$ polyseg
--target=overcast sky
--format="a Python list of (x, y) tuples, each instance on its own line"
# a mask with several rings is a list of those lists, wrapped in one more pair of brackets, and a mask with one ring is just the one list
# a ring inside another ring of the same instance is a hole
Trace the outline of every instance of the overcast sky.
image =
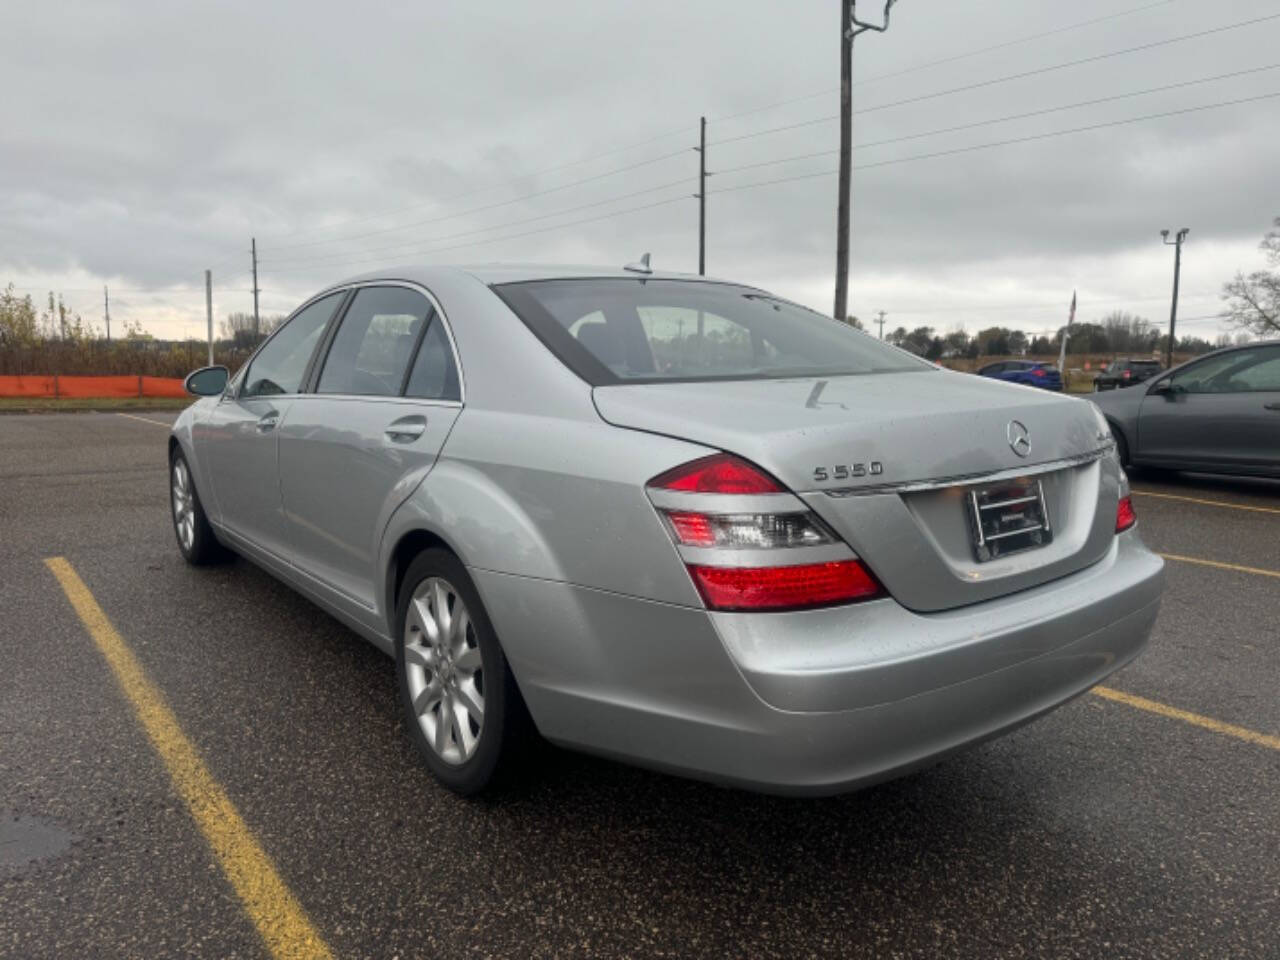
[[(709, 117), (708, 273), (771, 288), (829, 313), (832, 305), (837, 127), (838, 104), (838, 0), (703, 0), (363, 3), (287, 0), (205, 4), (44, 0), (8, 18), (0, 78), (6, 101), (0, 135), (0, 278), (38, 297), (52, 287), (88, 319), (101, 322), (101, 284), (111, 285), (113, 327), (132, 317), (160, 337), (204, 334), (203, 269), (214, 268), (215, 317), (249, 308), (249, 236), (258, 237), (263, 313), (286, 312), (315, 288), (371, 268), (413, 262), (529, 261), (622, 264), (649, 250), (660, 269), (697, 270), (696, 139), (699, 114)], [(925, 159), (909, 158), (1280, 92), (1280, 4), (1275, 0), (965, 0), (900, 0), (888, 34), (866, 33), (856, 41), (851, 309), (865, 320), (885, 309), (889, 326), (1057, 328), (1076, 287), (1083, 321), (1122, 308), (1167, 323), (1172, 256), (1157, 231), (1187, 226), (1179, 333), (1217, 335), (1220, 285), (1237, 269), (1261, 265), (1256, 243), (1280, 209), (1280, 97)], [(1150, 44), (1160, 45), (1012, 80), (1002, 78)], [(1267, 17), (1271, 19), (1172, 43), (1162, 41)], [(862, 0), (858, 15), (878, 18), (881, 4)]]

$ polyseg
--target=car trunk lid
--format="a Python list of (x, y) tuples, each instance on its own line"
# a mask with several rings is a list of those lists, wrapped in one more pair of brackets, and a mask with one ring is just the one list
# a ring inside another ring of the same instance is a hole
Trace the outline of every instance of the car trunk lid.
[[(1106, 439), (1087, 403), (1033, 389), (940, 370), (913, 373), (659, 384), (613, 385), (594, 388), (595, 404), (603, 419), (617, 426), (674, 436), (734, 453), (759, 464), (797, 493), (858, 552), (900, 603), (917, 610), (938, 610), (988, 599), (1070, 573), (1102, 558), (1114, 535), (1114, 504), (1118, 496), (1118, 468), (1097, 456)], [(986, 560), (976, 559), (971, 492), (984, 480), (1037, 479), (1052, 536), (1041, 546)], [(1014, 450), (1025, 430), (1030, 448)]]

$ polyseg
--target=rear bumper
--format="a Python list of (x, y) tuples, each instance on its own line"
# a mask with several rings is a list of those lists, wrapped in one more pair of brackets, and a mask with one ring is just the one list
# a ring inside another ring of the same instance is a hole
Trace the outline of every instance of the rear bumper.
[(509, 642), (509, 628), (526, 630), (552, 612), (531, 607), (534, 593), (521, 586), (518, 618), (494, 617), (531, 710), (543, 734), (558, 742), (680, 773), (772, 792), (814, 795), (839, 792), (894, 776), (1026, 722), (1081, 693), (1136, 656), (1149, 636), (1159, 606), (1164, 564), (1132, 534), (1123, 534), (1103, 560), (1084, 571), (1018, 594), (938, 614), (914, 614), (890, 600), (818, 611), (777, 614), (712, 614), (590, 591), (576, 598), (578, 624), (603, 640), (596, 668), (581, 669), (583, 651), (597, 649), (592, 637), (575, 641), (578, 667), (565, 677), (551, 662), (545, 647)]

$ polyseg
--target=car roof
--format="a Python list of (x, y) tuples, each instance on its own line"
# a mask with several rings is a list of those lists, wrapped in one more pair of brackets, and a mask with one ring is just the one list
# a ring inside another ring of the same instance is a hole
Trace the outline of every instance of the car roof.
[[(573, 279), (670, 279), (727, 284), (733, 281), (679, 272), (655, 270), (649, 273), (626, 270), (622, 265), (614, 266), (559, 264), (512, 264), (491, 263), (466, 265), (430, 265), (422, 264), (383, 268), (346, 279), (341, 283), (362, 282), (381, 279), (408, 280), (428, 285), (443, 274), (468, 274), (487, 285), (544, 280)], [(740, 283), (735, 286), (750, 286)]]

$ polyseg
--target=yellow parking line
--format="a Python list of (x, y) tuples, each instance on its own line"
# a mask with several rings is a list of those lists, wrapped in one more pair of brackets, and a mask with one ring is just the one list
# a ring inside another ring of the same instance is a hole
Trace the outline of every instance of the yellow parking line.
[(116, 415), (140, 421), (163, 426), (167, 428), (171, 428), (172, 424), (167, 422), (156, 420), (150, 418), (118, 412)]
[(1158, 554), (1165, 559), (1222, 569), (1275, 578), (1280, 578), (1280, 571), (1275, 571), (1262, 568), (1258, 568), (1223, 562), (1166, 553)]
[(1170, 706), (1135, 695), (1106, 687), (1098, 686), (1091, 691), (1098, 696), (1142, 710), (1185, 722), (1211, 731), (1275, 750), (1280, 750), (1280, 737), (1265, 734)]
[(61, 556), (45, 560), (111, 670), (168, 771), (178, 793), (182, 797), (225, 874), (273, 956), (279, 960), (299, 960), (332, 957), (332, 953), (223, 790), (202, 761), (194, 744), (187, 738), (163, 696), (68, 561)]
[(1280, 508), (1266, 507), (1236, 503), (1179, 495), (1156, 492), (1138, 489), (1131, 489), (1132, 493), (1137, 495), (1232, 509), (1280, 515)]

